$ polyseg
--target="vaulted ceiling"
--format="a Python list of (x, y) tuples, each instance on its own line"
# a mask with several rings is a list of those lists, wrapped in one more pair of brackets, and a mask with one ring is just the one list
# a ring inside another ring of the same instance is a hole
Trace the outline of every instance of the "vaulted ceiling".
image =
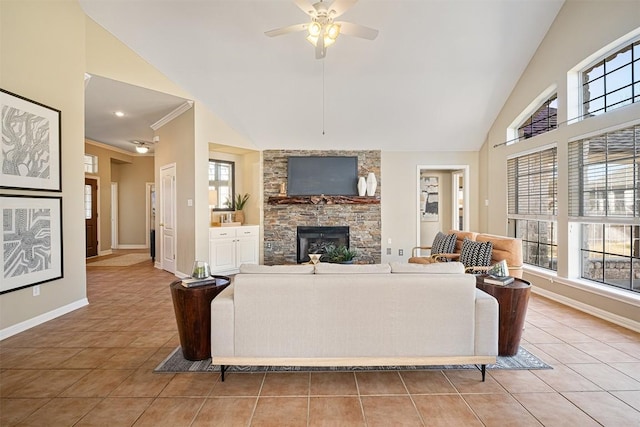
[(372, 41), (341, 35), (322, 61), (315, 59), (313, 46), (306, 41), (304, 33), (294, 33), (272, 38), (264, 36), (265, 31), (298, 23), (305, 23), (310, 20), (292, 0), (137, 0), (123, 1), (79, 0), (88, 15), (173, 81), (206, 105), (229, 125), (261, 149), (363, 149), (439, 151), (467, 151), (480, 149), (492, 124), (562, 6), (564, 0), (360, 0), (339, 19), (379, 29), (379, 36)]

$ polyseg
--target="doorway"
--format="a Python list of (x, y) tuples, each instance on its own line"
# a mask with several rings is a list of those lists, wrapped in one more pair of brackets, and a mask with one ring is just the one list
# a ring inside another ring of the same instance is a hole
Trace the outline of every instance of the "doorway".
[(89, 178), (85, 178), (84, 197), (85, 219), (86, 252), (86, 258), (98, 256), (98, 206), (97, 204), (98, 196), (97, 192), (98, 188), (97, 180)]
[(430, 246), (438, 231), (446, 232), (453, 229), (458, 230), (468, 230), (469, 226), (468, 204), (469, 174), (469, 165), (417, 165), (416, 188), (416, 217), (417, 225), (416, 246)]

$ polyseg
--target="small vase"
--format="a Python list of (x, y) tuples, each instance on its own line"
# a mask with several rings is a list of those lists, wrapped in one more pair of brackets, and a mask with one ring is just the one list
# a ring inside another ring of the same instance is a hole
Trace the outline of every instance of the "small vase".
[(366, 184), (367, 195), (370, 196), (374, 196), (376, 191), (377, 185), (377, 180), (374, 173), (370, 172), (367, 177)]
[(364, 177), (360, 177), (358, 181), (357, 186), (359, 196), (365, 196), (367, 188), (367, 184), (365, 179)]

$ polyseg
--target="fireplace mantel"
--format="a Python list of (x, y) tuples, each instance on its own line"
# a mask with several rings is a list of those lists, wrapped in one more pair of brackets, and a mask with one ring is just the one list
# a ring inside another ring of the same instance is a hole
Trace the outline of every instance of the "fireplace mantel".
[(341, 204), (380, 204), (380, 197), (352, 196), (332, 196), (320, 195), (318, 196), (272, 196), (268, 198), (268, 203), (277, 205), (284, 204), (311, 204), (316, 205), (320, 204), (324, 205)]

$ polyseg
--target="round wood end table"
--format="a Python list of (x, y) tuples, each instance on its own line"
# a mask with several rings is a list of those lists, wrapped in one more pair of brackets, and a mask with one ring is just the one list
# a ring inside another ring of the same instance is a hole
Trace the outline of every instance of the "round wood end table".
[(524, 326), (528, 302), (530, 294), (531, 286), (529, 282), (519, 278), (515, 278), (513, 282), (507, 285), (497, 285), (483, 282), (486, 275), (476, 275), (476, 287), (481, 290), (493, 296), (498, 301), (499, 307), (499, 336), (498, 355), (503, 356), (512, 356), (517, 354)]
[(192, 361), (203, 360), (211, 357), (211, 340), (210, 336), (211, 326), (211, 318), (210, 309), (212, 300), (230, 284), (229, 276), (212, 276), (216, 279), (215, 283), (200, 286), (188, 287), (183, 286), (181, 280), (177, 280), (171, 283), (170, 287), (178, 329), (182, 351), (185, 358)]

